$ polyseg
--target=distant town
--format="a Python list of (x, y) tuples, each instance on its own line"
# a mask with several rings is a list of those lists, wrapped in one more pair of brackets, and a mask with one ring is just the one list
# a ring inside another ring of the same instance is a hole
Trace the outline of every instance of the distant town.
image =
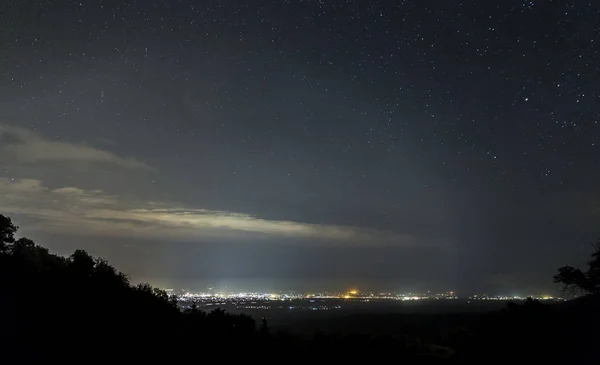
[[(444, 301), (459, 300), (468, 302), (475, 301), (522, 301), (529, 298), (542, 301), (562, 301), (566, 299), (547, 295), (514, 296), (479, 294), (466, 297), (460, 297), (453, 291), (439, 293), (429, 292), (422, 293), (362, 292), (358, 290), (351, 290), (343, 292), (331, 291), (305, 293), (295, 292), (268, 293), (254, 292), (238, 292), (216, 291), (211, 289), (205, 292), (176, 291), (172, 289), (165, 289), (169, 295), (177, 295), (181, 308), (189, 308), (196, 306), (202, 308), (214, 306), (232, 306), (239, 309), (270, 309), (279, 302), (278, 308), (323, 310), (340, 309), (344, 303), (361, 303), (391, 301)], [(289, 306), (284, 306), (282, 302), (289, 302)]]

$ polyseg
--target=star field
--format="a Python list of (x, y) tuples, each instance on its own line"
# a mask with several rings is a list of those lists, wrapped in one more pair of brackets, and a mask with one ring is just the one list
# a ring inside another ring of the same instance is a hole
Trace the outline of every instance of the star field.
[[(551, 272), (567, 258), (577, 258), (598, 235), (600, 114), (600, 5), (590, 1), (255, 1), (179, 1), (9, 1), (0, 7), (0, 144), (1, 179), (0, 208), (33, 226), (31, 235), (65, 251), (77, 244), (107, 257), (133, 276), (175, 285), (218, 280), (236, 283), (244, 277), (274, 286), (360, 284), (394, 289), (407, 287), (473, 290), (485, 289), (551, 289)], [(50, 204), (50, 195), (65, 188), (80, 189), (78, 201), (58, 200), (64, 210), (85, 219), (80, 232), (39, 210), (47, 207), (18, 195), (33, 188)], [(154, 227), (153, 235), (140, 234), (140, 227)], [(151, 263), (147, 267), (136, 262), (141, 255)]]

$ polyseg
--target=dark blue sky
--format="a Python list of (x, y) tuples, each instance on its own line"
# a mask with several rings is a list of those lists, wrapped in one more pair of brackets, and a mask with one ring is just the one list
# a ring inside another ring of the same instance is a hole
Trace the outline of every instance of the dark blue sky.
[(600, 140), (599, 44), (600, 4), (583, 1), (129, 1), (4, 1), (0, 11), (0, 212), (12, 216), (28, 236), (64, 254), (80, 247), (107, 258), (135, 280), (149, 280), (156, 285), (195, 288), (209, 283), (261, 289), (361, 288), (515, 292), (538, 292), (556, 289), (551, 282), (555, 267), (585, 260), (589, 242), (600, 236), (599, 144)]

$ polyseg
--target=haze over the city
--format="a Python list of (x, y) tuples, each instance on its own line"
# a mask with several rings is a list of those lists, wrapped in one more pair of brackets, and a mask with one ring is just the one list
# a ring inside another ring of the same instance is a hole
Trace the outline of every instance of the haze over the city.
[(228, 287), (234, 290), (360, 290), (488, 292), (505, 295), (555, 293), (559, 288), (551, 282), (558, 266), (584, 263), (593, 241), (600, 237), (600, 149), (600, 61), (598, 56), (600, 3), (552, 1), (218, 1), (23, 1), (5, 0), (0, 7), (0, 212), (22, 227), (20, 232), (58, 253), (69, 254), (78, 247), (105, 258), (133, 279), (166, 288)]

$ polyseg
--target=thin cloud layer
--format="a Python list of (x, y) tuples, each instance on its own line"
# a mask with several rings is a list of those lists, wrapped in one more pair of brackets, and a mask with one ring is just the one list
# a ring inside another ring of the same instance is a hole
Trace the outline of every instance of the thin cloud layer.
[(109, 164), (132, 169), (154, 170), (151, 166), (132, 158), (127, 158), (119, 156), (111, 152), (86, 145), (48, 139), (33, 131), (25, 128), (12, 126), (5, 124), (0, 124), (0, 156), (7, 158), (17, 163), (69, 162), (90, 163), (100, 163)]
[(247, 214), (200, 209), (188, 209), (175, 206), (158, 208), (153, 203), (126, 202), (101, 190), (86, 190), (74, 187), (65, 187), (54, 189), (46, 188), (39, 180), (27, 179), (14, 180), (0, 177), (0, 212), (10, 215), (14, 214), (33, 219), (37, 230), (65, 233), (91, 233), (103, 235), (169, 238), (191, 240), (201, 238), (222, 237), (236, 237), (257, 235), (344, 242), (359, 242), (363, 243), (382, 242), (405, 244), (412, 244), (412, 237), (354, 227), (305, 223), (301, 222), (264, 219)]

